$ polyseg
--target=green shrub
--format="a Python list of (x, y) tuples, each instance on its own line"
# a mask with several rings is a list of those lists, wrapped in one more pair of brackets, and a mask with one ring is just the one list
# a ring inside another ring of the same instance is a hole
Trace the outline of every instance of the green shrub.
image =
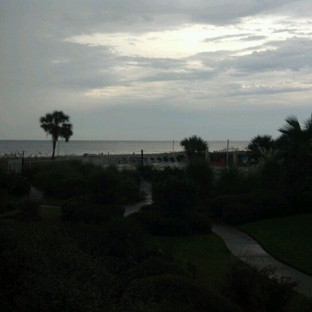
[(306, 192), (302, 192), (296, 196), (293, 200), (293, 202), (294, 210), (297, 212), (311, 213), (312, 211), (312, 191), (304, 191)]
[(134, 218), (138, 221), (145, 227), (147, 231), (153, 235), (168, 236), (178, 236), (189, 235), (191, 230), (189, 225), (187, 221), (181, 217), (165, 217), (162, 213), (152, 212), (137, 212), (130, 215), (129, 217)]
[(138, 202), (144, 200), (145, 196), (141, 193), (138, 185), (134, 179), (130, 177), (126, 177), (122, 178), (122, 177), (118, 180), (117, 187), (117, 200), (119, 204), (128, 204)]
[(96, 204), (92, 202), (92, 197), (87, 195), (85, 196), (75, 197), (70, 199), (61, 207), (62, 215), (63, 220), (68, 221), (74, 222), (97, 223), (101, 223), (106, 222), (114, 217), (122, 217), (125, 211), (125, 208), (118, 205), (112, 204), (108, 204), (104, 205)]
[(290, 214), (292, 210), (292, 206), (290, 201), (286, 198), (282, 196), (276, 195), (267, 195), (262, 198), (261, 217), (264, 218), (268, 218), (279, 217), (284, 216)]
[(194, 181), (198, 188), (200, 199), (203, 201), (209, 198), (212, 190), (214, 179), (214, 172), (211, 167), (204, 163), (192, 163), (187, 166), (186, 173), (189, 178)]
[(18, 196), (21, 195), (26, 195), (29, 193), (31, 185), (25, 180), (25, 178), (21, 175), (13, 173), (8, 173), (0, 169), (0, 185), (1, 189), (7, 191), (9, 195), (14, 195)]
[(186, 278), (178, 275), (166, 275), (161, 275), (134, 280), (124, 294), (121, 301), (121, 307), (126, 308), (127, 311), (144, 311), (143, 308), (149, 311), (204, 311), (227, 312), (241, 311), (238, 307), (227, 299), (200, 286), (191, 282)]
[(241, 202), (233, 202), (233, 203), (226, 205), (223, 210), (223, 218), (225, 222), (232, 224), (237, 224), (254, 221), (260, 219), (260, 212), (255, 205), (249, 203)]
[(235, 195), (240, 194), (246, 192), (245, 187), (245, 177), (246, 179), (245, 173), (239, 168), (234, 166), (232, 167), (225, 167), (220, 171), (218, 180), (217, 178), (216, 181), (215, 185), (216, 191), (216, 193), (220, 195)]
[(112, 277), (107, 272), (100, 261), (80, 251), (75, 244), (66, 234), (63, 228), (58, 224), (43, 223), (18, 223), (12, 227), (0, 228), (1, 263), (0, 272), (0, 307), (1, 311), (101, 311), (106, 310), (108, 303), (108, 294), (112, 284)]
[(226, 205), (233, 203), (237, 201), (237, 196), (231, 195), (222, 195), (224, 196), (219, 196), (208, 201), (208, 206), (213, 214), (217, 217), (219, 218), (223, 217), (223, 210)]
[(186, 179), (180, 179), (176, 177), (170, 177), (165, 181), (157, 183), (153, 186), (152, 195), (153, 193), (153, 200), (155, 204), (160, 206), (163, 210), (163, 211), (167, 212), (173, 216), (179, 215), (180, 214), (196, 205), (197, 197), (197, 188), (193, 181)]
[(103, 229), (103, 245), (106, 246), (106, 250), (105, 254), (109, 256), (121, 257), (125, 257), (131, 261), (137, 260), (146, 256), (147, 249), (146, 240), (147, 233), (143, 226), (139, 222), (132, 218), (120, 218), (116, 219), (113, 219), (106, 223)]
[(37, 221), (41, 220), (41, 208), (37, 200), (25, 199), (15, 204), (15, 207), (19, 209), (19, 211), (16, 215), (15, 218), (19, 221)]
[(188, 276), (188, 273), (186, 272), (174, 262), (155, 256), (154, 257), (150, 257), (140, 263), (134, 268), (129, 272), (129, 274), (132, 280), (140, 278), (144, 278), (152, 276), (167, 274), (170, 274), (184, 276)]
[(187, 221), (190, 227), (193, 234), (204, 234), (211, 233), (212, 224), (212, 220), (209, 217), (197, 212), (189, 212), (185, 214), (186, 221)]
[(72, 197), (86, 194), (90, 193), (90, 183), (84, 179), (82, 178), (75, 177), (71, 177), (69, 178), (63, 179), (58, 182), (52, 186), (49, 192), (51, 196), (52, 195), (58, 198), (63, 199), (68, 199)]
[(153, 204), (146, 204), (148, 205), (144, 205), (139, 208), (139, 212), (162, 212), (162, 210), (159, 205)]
[(291, 212), (291, 203), (287, 198), (267, 190), (263, 189), (259, 189), (249, 193), (235, 196), (233, 195), (228, 195), (220, 196), (208, 201), (208, 206), (216, 217), (222, 217), (227, 222), (234, 224), (242, 223), (261, 219), (281, 216), (285, 216)]
[(62, 180), (66, 178), (66, 172), (56, 172), (51, 170), (49, 171), (41, 171), (34, 176), (32, 183), (37, 187), (44, 191), (47, 195), (52, 195), (54, 186)]
[(297, 286), (297, 282), (291, 279), (285, 278), (278, 278), (275, 274), (276, 269), (270, 266), (262, 269), (258, 272), (255, 267), (250, 266), (240, 261), (235, 261), (230, 268), (225, 279), (223, 281), (223, 293), (228, 297), (236, 302), (247, 311), (284, 311), (283, 308), (287, 306), (294, 295), (293, 291)]
[(108, 172), (101, 172), (97, 174), (96, 174), (90, 178), (91, 184), (91, 188), (95, 199), (98, 204), (107, 204), (116, 203), (117, 201), (118, 194), (117, 189), (117, 173), (106, 171)]
[(25, 195), (29, 194), (31, 186), (30, 185), (22, 176), (13, 176), (12, 179), (10, 187), (8, 190), (8, 193), (12, 195), (17, 195), (17, 196), (21, 195)]

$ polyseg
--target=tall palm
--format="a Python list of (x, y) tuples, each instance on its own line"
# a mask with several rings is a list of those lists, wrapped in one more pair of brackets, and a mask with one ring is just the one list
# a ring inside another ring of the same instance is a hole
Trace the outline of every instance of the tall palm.
[(69, 123), (69, 116), (64, 114), (62, 111), (54, 111), (53, 113), (49, 113), (44, 116), (40, 117), (39, 122), (40, 120), (40, 127), (48, 134), (46, 135), (51, 135), (52, 139), (53, 152), (52, 155), (52, 159), (53, 161), (55, 157), (55, 153), (56, 143), (60, 137), (61, 138), (65, 139), (65, 142), (68, 142), (70, 137), (73, 135), (72, 127), (73, 127), (71, 123)]
[(308, 153), (311, 152), (312, 144), (312, 116), (303, 122), (303, 126), (302, 128), (296, 116), (290, 116), (285, 120), (286, 122), (282, 127), (278, 129), (282, 134), (277, 140), (278, 147), (282, 150), (286, 151), (289, 156), (291, 156), (294, 154)]
[(286, 119), (286, 123), (282, 127), (278, 129), (282, 134), (276, 141), (278, 148), (282, 151), (285, 162), (287, 175), (287, 179), (294, 190), (305, 190), (311, 188), (311, 184), (310, 181), (312, 173), (312, 116), (302, 123), (302, 127), (300, 124), (296, 116), (291, 116)]
[(252, 152), (260, 156), (262, 150), (269, 150), (273, 148), (274, 146), (274, 141), (271, 135), (257, 135), (256, 137), (252, 138), (247, 148)]
[(208, 151), (208, 143), (201, 138), (195, 135), (192, 136), (188, 138), (184, 138), (180, 143), (180, 145), (185, 148), (184, 149), (188, 157), (189, 164), (203, 163), (205, 159), (205, 152)]
[(195, 135), (192, 136), (188, 138), (184, 138), (180, 143), (181, 146), (184, 147), (185, 152), (190, 155), (198, 154), (202, 154), (205, 153), (208, 148), (208, 143), (201, 138)]

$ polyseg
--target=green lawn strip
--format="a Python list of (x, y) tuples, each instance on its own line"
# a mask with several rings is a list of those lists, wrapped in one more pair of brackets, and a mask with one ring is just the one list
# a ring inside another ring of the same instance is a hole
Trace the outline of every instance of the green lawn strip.
[(41, 215), (44, 220), (55, 220), (60, 219), (61, 215), (61, 208), (59, 207), (44, 207), (42, 208), (41, 209)]
[(19, 209), (16, 209), (0, 214), (0, 219), (5, 219), (14, 217), (17, 213), (18, 213)]
[(288, 217), (266, 220), (245, 224), (237, 227), (249, 234), (258, 241), (265, 250), (274, 257), (289, 265), (310, 275), (312, 275), (312, 264), (311, 260), (312, 256), (312, 247), (311, 243), (312, 233), (312, 214), (307, 214), (303, 215), (300, 215)]
[(214, 290), (220, 286), (222, 279), (233, 261), (234, 261), (232, 255), (223, 242), (216, 234), (209, 234), (208, 235), (184, 237), (153, 237), (154, 243), (167, 254), (173, 256), (176, 261), (186, 269), (189, 267), (194, 268), (194, 272), (196, 272), (196, 279), (211, 289)]
[(40, 200), (41, 204), (46, 205), (57, 206), (61, 206), (67, 201), (65, 200), (59, 199), (51, 197), (45, 197), (45, 196)]

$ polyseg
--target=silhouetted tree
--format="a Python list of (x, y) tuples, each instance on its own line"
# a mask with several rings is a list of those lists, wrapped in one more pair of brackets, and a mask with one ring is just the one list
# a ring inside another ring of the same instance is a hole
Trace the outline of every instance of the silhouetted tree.
[(287, 152), (288, 156), (292, 157), (295, 153), (296, 155), (301, 154), (311, 153), (312, 149), (312, 116), (303, 122), (303, 126), (302, 128), (296, 116), (290, 116), (285, 120), (286, 122), (282, 127), (278, 129), (282, 134), (277, 140), (278, 147), (283, 151)]
[(290, 116), (285, 120), (286, 122), (282, 127), (278, 129), (282, 134), (276, 141), (277, 146), (282, 154), (282, 158), (284, 159), (288, 183), (292, 190), (297, 191), (312, 190), (311, 180), (312, 174), (312, 116), (303, 122), (303, 126), (301, 126), (296, 116)]
[(257, 135), (256, 137), (252, 138), (247, 148), (248, 148), (248, 150), (257, 155), (260, 156), (262, 151), (266, 150), (267, 151), (273, 148), (274, 146), (274, 141), (271, 135)]
[(64, 114), (62, 111), (54, 111), (53, 113), (49, 113), (44, 116), (40, 117), (39, 122), (40, 120), (40, 127), (43, 128), (47, 135), (51, 135), (52, 139), (53, 152), (52, 155), (52, 160), (54, 160), (56, 143), (57, 142), (59, 138), (64, 138), (66, 143), (67, 142), (68, 142), (70, 137), (73, 135), (72, 127), (73, 127), (71, 123), (69, 123), (69, 116)]
[(184, 149), (188, 157), (189, 161), (189, 163), (199, 162), (203, 162), (204, 160), (205, 152), (208, 151), (208, 143), (201, 138), (195, 135), (192, 136), (188, 138), (184, 138), (180, 143), (180, 144)]

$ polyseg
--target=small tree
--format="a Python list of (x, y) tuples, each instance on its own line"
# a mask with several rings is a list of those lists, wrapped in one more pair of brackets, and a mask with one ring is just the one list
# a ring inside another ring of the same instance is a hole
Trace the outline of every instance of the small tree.
[(251, 151), (254, 156), (258, 158), (259, 158), (264, 150), (268, 151), (274, 148), (274, 141), (271, 135), (257, 135), (256, 137), (252, 138), (252, 139), (247, 147), (249, 151)]
[(39, 122), (40, 120), (40, 127), (43, 128), (47, 135), (51, 135), (52, 139), (53, 152), (52, 155), (52, 160), (54, 160), (55, 156), (55, 152), (56, 142), (57, 142), (59, 138), (64, 138), (66, 143), (67, 142), (68, 142), (70, 137), (73, 135), (72, 129), (72, 125), (69, 121), (69, 116), (64, 114), (62, 111), (54, 111), (53, 113), (49, 113), (44, 116), (40, 117)]
[(205, 155), (205, 152), (208, 151), (208, 143), (201, 138), (195, 135), (192, 136), (188, 138), (184, 138), (180, 143), (180, 144), (184, 149), (188, 157), (190, 163), (193, 163), (199, 160), (203, 160)]

